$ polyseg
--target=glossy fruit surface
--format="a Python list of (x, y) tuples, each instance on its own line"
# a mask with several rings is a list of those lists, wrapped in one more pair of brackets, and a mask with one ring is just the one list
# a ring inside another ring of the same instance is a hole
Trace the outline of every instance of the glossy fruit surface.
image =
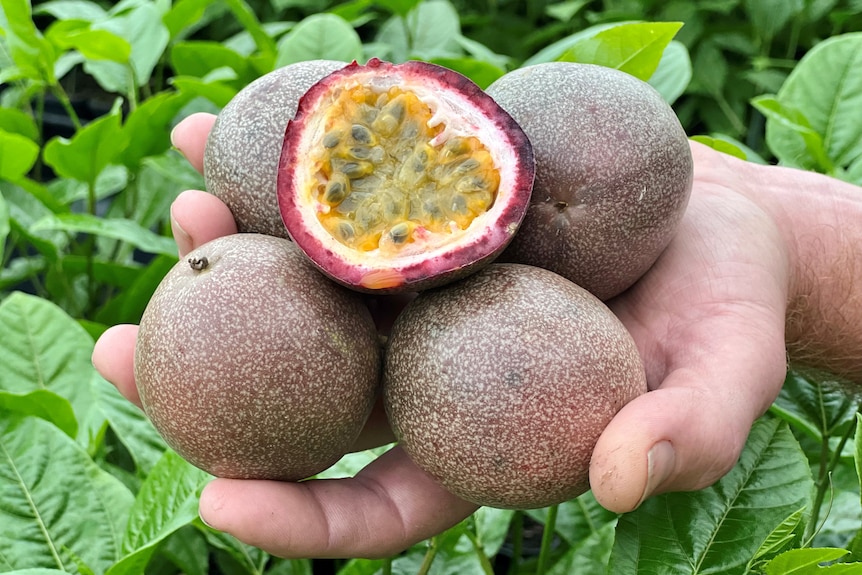
[(257, 79), (245, 87), (221, 110), (207, 140), (204, 158), (204, 173), (207, 191), (217, 196), (229, 206), (240, 232), (253, 232), (287, 238), (287, 233), (282, 222), (276, 195), (276, 182), (277, 170), (285, 128), (295, 112), (300, 98), (316, 82), (328, 74), (344, 66), (345, 62), (316, 60), (292, 64), (275, 70)]
[(688, 202), (693, 178), (693, 165), (687, 137), (671, 107), (646, 83), (626, 73), (601, 66), (561, 62), (554, 62), (513, 70), (489, 86), (488, 93), (517, 120), (532, 142), (537, 164), (536, 179), (530, 206), (520, 231), (504, 254), (503, 259), (542, 267), (557, 272), (605, 300), (627, 289), (650, 268), (674, 235)]
[(379, 387), (380, 369), (379, 340), (369, 313), (357, 294), (333, 283), (318, 272), (289, 240), (256, 234), (236, 234), (216, 239), (196, 249), (170, 271), (152, 297), (142, 319), (136, 347), (135, 376), (145, 412), (170, 446), (188, 461), (218, 477), (301, 480), (328, 468), (349, 450), (368, 417)]
[(589, 463), (594, 445), (609, 421), (626, 403), (646, 391), (645, 373), (638, 352), (626, 329), (602, 302), (575, 284), (547, 270), (519, 264), (494, 263), (460, 282), (422, 293), (398, 316), (390, 337), (384, 364), (384, 401), (394, 433), (413, 461), (456, 495), (480, 505), (505, 508), (539, 508), (568, 500), (588, 490)]
[(448, 69), (421, 61), (395, 65), (373, 59), (366, 65), (352, 64), (322, 79), (305, 94), (287, 130), (278, 173), (278, 197), (284, 223), (291, 237), (320, 269), (336, 281), (358, 290), (390, 292), (413, 291), (454, 280), (490, 262), (510, 241), (523, 219), (535, 173), (530, 143), (512, 118), (470, 80)]

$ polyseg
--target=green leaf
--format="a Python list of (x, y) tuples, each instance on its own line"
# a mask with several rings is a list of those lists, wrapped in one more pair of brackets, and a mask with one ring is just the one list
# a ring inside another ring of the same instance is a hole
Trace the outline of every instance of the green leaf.
[(126, 145), (120, 157), (121, 161), (131, 169), (137, 168), (144, 158), (161, 154), (171, 148), (170, 133), (173, 121), (181, 110), (193, 97), (189, 94), (163, 92), (151, 97), (146, 100), (128, 115), (122, 129), (124, 141)]
[(75, 214), (70, 213), (52, 215), (35, 222), (30, 231), (57, 230), (74, 233), (86, 233), (126, 242), (142, 251), (148, 253), (174, 256), (177, 252), (176, 244), (172, 238), (158, 235), (147, 229), (140, 226), (137, 222), (127, 219), (107, 219), (87, 214)]
[(746, 158), (746, 153), (736, 145), (727, 141), (709, 136), (698, 135), (690, 138), (695, 141), (696, 141), (708, 146), (717, 151), (745, 160)]
[(805, 0), (745, 0), (743, 4), (747, 13), (756, 30), (764, 41), (768, 42), (787, 25), (790, 20), (801, 12), (805, 7)]
[(104, 30), (91, 29), (89, 22), (81, 20), (62, 20), (52, 24), (46, 32), (46, 37), (57, 46), (63, 50), (73, 49), (78, 51), (86, 58), (93, 60), (107, 60), (122, 63), (128, 62), (131, 52), (131, 46), (127, 40), (111, 32)]
[(375, 3), (396, 15), (404, 17), (419, 4), (420, 4), (422, 0), (375, 0)]
[(656, 89), (669, 104), (673, 104), (685, 91), (689, 84), (693, 75), (691, 59), (688, 50), (685, 45), (673, 39), (664, 50), (657, 68), (647, 82)]
[(90, 22), (101, 20), (108, 17), (108, 13), (95, 2), (88, 0), (54, 0), (41, 3), (34, 7), (34, 12), (38, 14), (49, 14), (59, 20), (84, 20)]
[[(268, 34), (261, 24), (251, 6), (244, 0), (225, 0), (225, 2), (233, 13), (242, 26), (251, 36), (254, 40), (258, 49), (264, 57), (274, 63), (277, 51), (274, 39)], [(267, 67), (272, 70), (272, 65)]]
[(614, 543), (614, 535), (615, 523), (610, 523), (604, 525), (573, 545), (557, 560), (549, 571), (548, 575), (604, 575), (608, 573), (607, 567)]
[(764, 568), (764, 575), (801, 575), (825, 573), (823, 575), (841, 573), (849, 574), (853, 573), (857, 574), (862, 573), (862, 565), (852, 564), (836, 565), (840, 569), (823, 568), (817, 567), (822, 563), (836, 560), (847, 554), (847, 550), (830, 548), (805, 548), (803, 549), (795, 549), (784, 553), (771, 560)]
[(177, 261), (177, 257), (158, 256), (136, 275), (134, 281), (106, 304), (96, 315), (96, 320), (111, 325), (122, 323), (139, 323), (146, 306), (155, 290), (166, 274)]
[(412, 58), (427, 60), (443, 57), (454, 57), (462, 55), (463, 51), (459, 43), (461, 33), (459, 13), (448, 0), (428, 0), (417, 5), (404, 17), (394, 16), (384, 23), (375, 40), (387, 46), (392, 50), (391, 59), (397, 62)]
[(486, 556), (493, 557), (498, 554), (508, 535), (511, 522), (515, 514), (513, 510), (480, 507), (473, 516), (477, 540)]
[(48, 142), (44, 151), (45, 162), (52, 167), (58, 175), (88, 183), (94, 183), (101, 172), (118, 157), (125, 147), (127, 142), (121, 128), (119, 107), (115, 106), (112, 112), (92, 122), (81, 129), (70, 139), (57, 137)]
[(333, 14), (324, 13), (311, 15), (302, 20), (286, 35), (278, 42), (276, 68), (290, 64), (307, 60), (324, 59), (350, 62), (363, 58), (362, 42), (358, 34), (350, 24), (342, 18)]
[(13, 393), (5, 391), (0, 391), (0, 412), (14, 413), (39, 417), (50, 422), (72, 438), (76, 437), (78, 425), (71, 403), (66, 399), (57, 394), (47, 390), (41, 389), (25, 393)]
[(784, 108), (798, 110), (807, 120), (811, 129), (821, 138), (828, 163), (813, 153), (804, 132), (775, 118), (769, 117), (766, 128), (767, 143), (775, 155), (784, 163), (809, 169), (823, 168), (824, 166), (847, 167), (862, 156), (862, 115), (858, 114), (862, 106), (862, 75), (858, 72), (862, 67), (862, 32), (836, 36), (820, 42), (803, 57), (790, 74), (777, 95), (777, 100)]
[(651, 568), (658, 565), (667, 566), (662, 573), (672, 574), (731, 573), (742, 572), (749, 561), (773, 531), (793, 512), (810, 504), (813, 484), (808, 462), (786, 424), (775, 418), (765, 417), (755, 422), (738, 463), (728, 474), (714, 485), (698, 492), (665, 494), (649, 499), (636, 511), (623, 515), (619, 520), (609, 569), (610, 573), (652, 573)]
[(107, 575), (133, 575), (142, 573), (159, 544), (170, 535), (198, 518), (198, 497), (205, 483), (211, 480), (211, 476), (189, 464), (173, 451), (166, 451), (164, 455), (150, 472), (141, 486), (130, 512), (122, 546), (124, 558), (107, 571)]
[(9, 25), (5, 35), (7, 48), (10, 56), (17, 68), (17, 74), (44, 84), (54, 84), (56, 80), (54, 74), (54, 64), (57, 57), (52, 46), (38, 31), (32, 19), (30, 0), (0, 0), (0, 7)]
[(603, 30), (593, 36), (579, 41), (562, 55), (558, 60), (602, 65), (620, 70), (646, 81), (651, 77), (657, 68), (665, 49), (682, 26), (680, 22), (650, 23), (638, 23), (626, 24)]
[(0, 180), (16, 180), (27, 174), (35, 164), (39, 153), (39, 146), (32, 140), (24, 136), (14, 133), (9, 133), (0, 128)]
[[(615, 525), (618, 515), (603, 508), (596, 500), (590, 491), (574, 499), (559, 504), (555, 524), (556, 532), (570, 545), (574, 546), (590, 535), (595, 533), (600, 528), (610, 523)], [(526, 512), (532, 517), (545, 524), (548, 509), (540, 509)]]
[[(89, 382), (88, 392), (91, 398), (92, 410), (87, 419), (90, 436), (98, 431), (105, 422), (113, 429), (121, 443), (125, 446), (135, 463), (137, 470), (142, 474), (147, 474), (161, 458), (167, 446), (149, 420), (139, 408), (124, 398), (113, 385), (94, 372)], [(79, 443), (84, 438), (79, 438)]]
[(169, 42), (170, 36), (168, 31), (162, 20), (162, 15), (155, 3), (151, 2), (138, 4), (132, 9), (113, 16), (109, 19), (93, 24), (93, 29), (107, 31), (127, 40), (131, 47), (129, 61), (134, 74), (135, 86), (142, 86), (149, 81), (153, 72)]
[(458, 72), (469, 78), (481, 88), (484, 89), (503, 75), (506, 71), (493, 64), (471, 58), (464, 57), (462, 58), (435, 58), (430, 61), (437, 64)]
[(223, 108), (236, 94), (238, 90), (234, 87), (218, 81), (212, 81), (210, 82), (195, 78), (183, 76), (178, 76), (171, 79), (172, 84), (180, 91), (188, 97), (202, 97), (209, 100), (219, 108)]
[(39, 129), (32, 115), (13, 108), (0, 107), (0, 130), (10, 133), (21, 135), (35, 142), (40, 139)]
[(43, 567), (74, 570), (78, 558), (97, 572), (102, 572), (118, 559), (123, 529), (133, 500), (132, 494), (116, 479), (98, 467), (76, 443), (52, 424), (39, 418), (18, 416), (6, 413), (0, 416), (0, 547), (0, 555), (10, 569)]
[(790, 371), (779, 395), (771, 408), (774, 413), (819, 443), (825, 434), (832, 437), (840, 436), (843, 429), (851, 422), (858, 406), (858, 401), (848, 394), (840, 386), (808, 378), (796, 371)]
[(823, 172), (829, 173), (834, 169), (833, 164), (826, 152), (822, 136), (813, 128), (804, 114), (798, 109), (789, 105), (781, 103), (776, 97), (769, 95), (765, 95), (754, 98), (751, 102), (754, 107), (764, 115), (773, 126), (778, 125), (795, 133), (804, 141), (807, 152), (816, 162), (816, 168)]
[(802, 524), (805, 514), (805, 509), (799, 509), (790, 515), (775, 528), (759, 547), (751, 560), (750, 565), (759, 560), (773, 556), (778, 553), (784, 551), (789, 544), (798, 536), (798, 529)]
[(93, 341), (82, 327), (53, 303), (35, 296), (15, 292), (0, 303), (0, 363), (3, 367), (3, 375), (0, 379), (0, 389), (13, 393), (24, 394), (39, 390), (48, 390), (56, 393), (70, 401), (80, 424), (82, 417), (90, 408), (90, 399), (82, 382), (88, 382), (94, 371), (91, 361)]
[(170, 58), (175, 74), (201, 78), (205, 77), (213, 70), (223, 67), (229, 67), (236, 71), (237, 77), (246, 77), (249, 73), (249, 67), (247, 59), (242, 55), (219, 42), (203, 41), (188, 41), (176, 43), (171, 50)]

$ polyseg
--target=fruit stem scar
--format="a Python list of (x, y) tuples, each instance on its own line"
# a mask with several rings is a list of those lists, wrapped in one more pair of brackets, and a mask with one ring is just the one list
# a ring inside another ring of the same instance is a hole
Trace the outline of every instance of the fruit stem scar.
[(208, 267), (208, 259), (204, 256), (199, 257), (192, 257), (187, 260), (191, 268), (196, 271), (201, 271)]
[(560, 200), (562, 201), (559, 201), (555, 202), (554, 206), (558, 211), (562, 213), (564, 211), (565, 211), (568, 206), (567, 202)]

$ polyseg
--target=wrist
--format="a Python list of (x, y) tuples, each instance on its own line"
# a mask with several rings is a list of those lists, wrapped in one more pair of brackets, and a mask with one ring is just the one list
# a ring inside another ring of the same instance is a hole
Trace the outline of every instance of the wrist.
[(785, 337), (791, 366), (822, 371), (857, 384), (862, 384), (862, 267), (858, 254), (862, 246), (862, 188), (816, 173), (781, 167), (748, 164), (737, 171), (740, 183), (746, 194), (771, 216), (783, 237), (788, 250), (790, 264)]

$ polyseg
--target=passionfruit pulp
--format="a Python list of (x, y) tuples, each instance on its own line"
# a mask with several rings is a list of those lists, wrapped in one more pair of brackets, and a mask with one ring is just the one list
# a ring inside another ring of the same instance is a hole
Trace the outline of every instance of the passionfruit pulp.
[(452, 281), (493, 260), (509, 243), (523, 220), (530, 197), (535, 171), (531, 142), (515, 121), (471, 80), (455, 72), (431, 63), (412, 61), (397, 65), (373, 59), (363, 66), (355, 62), (318, 81), (300, 100), (295, 117), (288, 123), (278, 171), (278, 201), (287, 233), (323, 273), (345, 286), (368, 292), (416, 291)]

